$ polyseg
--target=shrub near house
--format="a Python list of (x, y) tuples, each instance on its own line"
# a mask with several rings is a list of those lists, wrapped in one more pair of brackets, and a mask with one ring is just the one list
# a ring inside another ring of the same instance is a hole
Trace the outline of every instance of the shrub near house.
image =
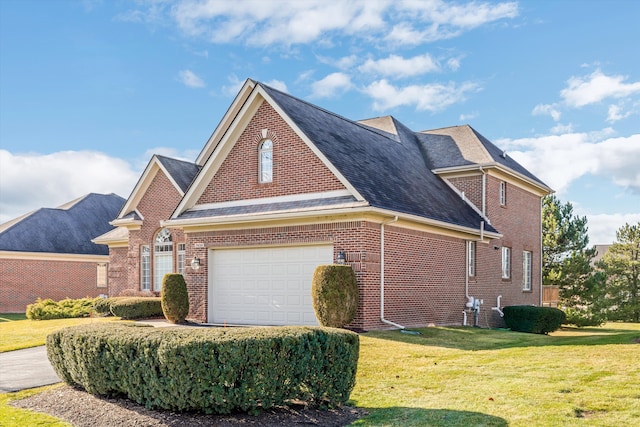
[(229, 413), (233, 411), (255, 411), (288, 404), (292, 400), (302, 400), (313, 406), (341, 404), (346, 402), (354, 386), (359, 350), (359, 336), (349, 331), (327, 328), (296, 327), (258, 328), (158, 328), (119, 324), (115, 325), (91, 324), (61, 330), (47, 336), (47, 354), (56, 372), (68, 384), (81, 387), (93, 394), (102, 395), (123, 394), (146, 407), (182, 411), (194, 410), (209, 413)]

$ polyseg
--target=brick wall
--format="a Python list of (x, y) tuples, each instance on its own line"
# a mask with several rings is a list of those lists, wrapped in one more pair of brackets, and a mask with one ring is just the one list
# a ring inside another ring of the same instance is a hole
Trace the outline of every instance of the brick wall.
[(456, 187), (460, 191), (464, 192), (466, 198), (470, 201), (481, 211), (482, 209), (482, 176), (480, 175), (451, 178), (447, 180)]
[(97, 262), (89, 262), (56, 261), (34, 260), (0, 259), (0, 312), (14, 313), (25, 312), (27, 305), (35, 302), (38, 297), (56, 300), (71, 298), (95, 297), (102, 293), (107, 293), (107, 288), (97, 288)]
[[(151, 246), (151, 275), (153, 279), (153, 246), (155, 237), (160, 228), (160, 221), (168, 219), (181, 199), (180, 194), (163, 172), (158, 171), (138, 205), (137, 209), (144, 219), (143, 224), (139, 230), (130, 230), (129, 235), (129, 244), (126, 261), (122, 260), (121, 254), (114, 255), (110, 269), (110, 274), (118, 274), (119, 278), (110, 291), (110, 296), (117, 296), (124, 288), (140, 290), (140, 245), (147, 245)], [(185, 241), (182, 229), (170, 229), (174, 248), (174, 268), (176, 263), (177, 244)]]
[(116, 296), (125, 289), (129, 288), (127, 264), (128, 256), (128, 247), (119, 247), (115, 248), (109, 248), (109, 268), (108, 272), (109, 290), (109, 295)]
[[(247, 127), (242, 133), (235, 145), (200, 198), (198, 204), (240, 200), (345, 189), (342, 184), (275, 111), (269, 104), (263, 102)], [(273, 141), (273, 181), (269, 183), (258, 183), (258, 147), (263, 138), (262, 130), (267, 128), (267, 137)]]

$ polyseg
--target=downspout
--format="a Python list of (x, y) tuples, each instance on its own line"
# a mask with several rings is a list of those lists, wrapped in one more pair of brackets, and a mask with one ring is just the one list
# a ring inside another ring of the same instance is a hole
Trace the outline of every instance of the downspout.
[[(467, 320), (467, 309), (476, 308), (476, 303), (475, 298), (469, 295), (469, 266), (470, 262), (469, 255), (469, 245), (468, 247), (470, 241), (466, 241), (465, 250), (465, 267), (464, 265), (465, 273), (465, 297), (467, 298), (467, 302), (465, 305), (466, 309), (463, 312), (463, 326), (466, 326)], [(480, 236), (478, 241), (482, 242), (484, 238), (484, 233), (485, 221), (480, 221)]]
[(482, 173), (482, 213), (485, 218), (486, 216), (486, 172), (480, 164), (479, 168)]
[(384, 314), (384, 273), (385, 269), (384, 266), (384, 235), (385, 225), (398, 221), (398, 216), (396, 215), (393, 219), (381, 223), (381, 233), (380, 237), (381, 241), (380, 254), (380, 320), (384, 323), (395, 327), (403, 330), (406, 328), (401, 325), (385, 319)]

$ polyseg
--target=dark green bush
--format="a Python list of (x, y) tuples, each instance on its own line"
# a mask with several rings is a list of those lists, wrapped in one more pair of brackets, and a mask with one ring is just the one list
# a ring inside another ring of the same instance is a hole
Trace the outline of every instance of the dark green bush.
[(353, 320), (357, 310), (358, 304), (358, 288), (355, 274), (351, 266), (347, 265), (337, 265), (319, 265), (314, 272), (312, 284), (312, 304), (318, 320), (320, 324), (324, 326), (342, 328)]
[(163, 316), (161, 301), (160, 297), (126, 297), (122, 298), (113, 298), (110, 304), (111, 313), (115, 316), (125, 319), (136, 319), (154, 317), (159, 317)]
[(37, 320), (46, 320), (66, 318), (90, 317), (93, 311), (94, 303), (97, 298), (71, 299), (67, 298), (56, 302), (51, 299), (43, 299), (38, 298), (35, 303), (28, 305), (26, 309), (26, 315), (28, 319)]
[(512, 330), (515, 331), (542, 334), (546, 334), (558, 330), (566, 319), (565, 313), (559, 309), (551, 307), (540, 307), (523, 305), (521, 306), (508, 306), (503, 308), (505, 324)]
[(165, 318), (172, 323), (184, 323), (189, 311), (189, 302), (186, 282), (181, 274), (175, 274), (166, 274), (163, 278), (162, 285), (161, 298), (162, 308)]
[(90, 324), (60, 330), (47, 336), (47, 354), (58, 376), (70, 385), (80, 386), (90, 393), (98, 395), (123, 395), (149, 408), (159, 408), (178, 411), (199, 411), (207, 413), (253, 412), (283, 405), (295, 400), (307, 401), (311, 406), (341, 404), (347, 401), (355, 383), (360, 338), (353, 332), (329, 328), (294, 327), (254, 328), (157, 328), (120, 324)]

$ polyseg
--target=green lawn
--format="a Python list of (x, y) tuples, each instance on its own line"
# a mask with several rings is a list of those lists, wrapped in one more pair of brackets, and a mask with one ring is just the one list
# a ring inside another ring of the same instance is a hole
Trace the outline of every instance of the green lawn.
[[(87, 323), (95, 322), (112, 321), (118, 319), (113, 317), (99, 318), (78, 318), (47, 320), (28, 320), (23, 317), (24, 320), (7, 320), (0, 322), (0, 352), (15, 350), (37, 346), (45, 344), (46, 336), (50, 333), (64, 327)], [(9, 319), (8, 315), (4, 314), (0, 316), (5, 319)]]
[(356, 387), (351, 396), (355, 405), (367, 409), (371, 415), (356, 422), (357, 426), (449, 426), (453, 425), (504, 426), (621, 426), (640, 425), (640, 324), (607, 324), (604, 328), (564, 329), (548, 336), (505, 331), (468, 328), (436, 328), (420, 329), (421, 335), (408, 335), (397, 332), (373, 332), (363, 335)]
[[(566, 328), (548, 336), (518, 333), (509, 331), (468, 328), (420, 328), (421, 335), (410, 335), (394, 331), (361, 334), (361, 347), (356, 386), (351, 396), (353, 404), (367, 410), (369, 415), (353, 424), (359, 426), (621, 426), (640, 425), (640, 324), (608, 324), (601, 328)], [(0, 420), (6, 415), (24, 416), (30, 412), (8, 407), (6, 401), (24, 396), (19, 393), (10, 393), (0, 398)], [(0, 342), (13, 341), (12, 334), (2, 330), (9, 324), (0, 324)], [(31, 425), (50, 425), (48, 420), (33, 422), (29, 419)], [(17, 321), (28, 329), (35, 325)], [(69, 320), (102, 321), (94, 319), (65, 319)], [(43, 324), (60, 321), (39, 321)]]
[(20, 320), (25, 320), (27, 316), (23, 313), (0, 313), (0, 323), (2, 322), (6, 322)]

